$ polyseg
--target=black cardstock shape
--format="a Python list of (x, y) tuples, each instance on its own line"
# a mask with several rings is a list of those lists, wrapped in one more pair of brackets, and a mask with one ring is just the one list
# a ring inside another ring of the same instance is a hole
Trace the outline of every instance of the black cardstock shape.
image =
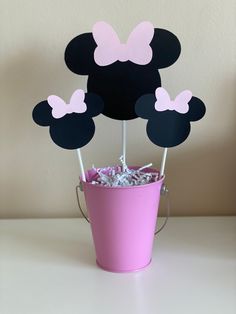
[(196, 121), (201, 119), (205, 114), (206, 109), (204, 103), (200, 99), (196, 97), (192, 97), (190, 101), (188, 102), (189, 106), (189, 111), (184, 114), (179, 113), (174, 110), (166, 110), (161, 112), (156, 110), (155, 107), (156, 98), (154, 94), (147, 94), (139, 98), (135, 106), (136, 114), (140, 117), (148, 120), (146, 129), (149, 139), (156, 145), (162, 147), (172, 147), (176, 146), (180, 144), (186, 140), (190, 133), (191, 127), (190, 121)]
[(153, 38), (150, 45), (153, 52), (153, 59), (146, 65), (139, 65), (135, 64), (130, 61), (123, 62), (117, 61), (109, 66), (100, 66), (95, 63), (94, 58), (94, 51), (97, 46), (92, 33), (84, 33), (74, 38), (67, 46), (65, 52), (65, 60), (66, 64), (71, 71), (77, 74), (88, 75), (88, 79), (87, 86), (88, 92), (92, 92), (98, 94), (104, 100), (104, 107), (103, 114), (110, 118), (118, 120), (129, 120), (137, 118), (135, 111), (135, 104), (138, 98), (147, 93), (154, 93), (155, 89), (161, 85), (161, 79), (158, 70), (169, 66), (177, 60), (181, 51), (180, 43), (177, 37), (172, 33), (164, 29), (155, 28)]
[(84, 113), (75, 113), (67, 114), (63, 117), (59, 119), (55, 119), (52, 115), (52, 109), (46, 100), (43, 101), (37, 104), (33, 110), (32, 116), (35, 123), (41, 126), (49, 126), (49, 132), (51, 137), (55, 144), (65, 149), (71, 149), (69, 150), (80, 148), (84, 146), (93, 138), (95, 131), (95, 126), (94, 122), (92, 118), (98, 115), (102, 112), (103, 108), (103, 102), (101, 98), (95, 94), (91, 93), (86, 93), (84, 102), (86, 103), (87, 109)]

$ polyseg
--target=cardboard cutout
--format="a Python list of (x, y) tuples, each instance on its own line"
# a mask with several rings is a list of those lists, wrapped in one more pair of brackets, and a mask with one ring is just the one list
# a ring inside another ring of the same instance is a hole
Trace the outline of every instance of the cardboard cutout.
[(82, 147), (90, 141), (94, 135), (95, 131), (95, 125), (92, 118), (101, 113), (103, 109), (103, 103), (100, 97), (92, 93), (85, 94), (84, 91), (79, 89), (75, 91), (71, 97), (69, 104), (67, 104), (59, 97), (55, 95), (48, 96), (48, 99), (43, 101), (36, 105), (33, 111), (33, 119), (39, 126), (49, 126), (49, 132), (52, 139), (57, 145), (65, 149), (77, 149)]
[(136, 114), (140, 117), (148, 120), (146, 129), (149, 139), (156, 145), (163, 147), (171, 147), (179, 145), (186, 140), (190, 133), (191, 128), (190, 121), (196, 121), (202, 118), (205, 113), (205, 105), (199, 98), (193, 97), (191, 92), (187, 90), (182, 92), (172, 101), (164, 88), (157, 88), (154, 94), (150, 94), (144, 95), (138, 99), (135, 108)]
[(76, 74), (88, 75), (88, 80), (87, 85), (88, 91), (100, 95), (104, 102), (104, 107), (103, 114), (108, 117), (119, 120), (128, 120), (137, 118), (135, 111), (135, 104), (138, 98), (147, 93), (154, 93), (155, 89), (161, 85), (161, 80), (158, 69), (170, 66), (178, 59), (181, 49), (179, 41), (175, 35), (168, 31), (163, 29), (154, 28), (150, 22), (143, 22), (136, 26), (128, 38), (127, 43), (121, 43), (117, 35), (110, 25), (104, 22), (99, 22), (94, 25), (92, 33), (84, 33), (74, 38), (68, 45), (65, 51), (65, 61), (69, 69)]

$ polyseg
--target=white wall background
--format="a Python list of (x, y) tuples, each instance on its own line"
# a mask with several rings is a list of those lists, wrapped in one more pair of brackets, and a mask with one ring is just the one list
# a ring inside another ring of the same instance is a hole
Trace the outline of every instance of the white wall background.
[[(236, 102), (235, 81), (236, 59), (236, 23), (235, 19), (236, 7), (234, 0), (115, 0), (86, 0), (43, 0), (39, 1), (15, 0), (0, 0), (0, 93), (1, 103), (0, 126), (0, 218), (23, 217), (71, 217), (78, 216), (74, 188), (78, 182), (79, 170), (76, 152), (62, 150), (51, 142), (47, 128), (41, 128), (34, 124), (31, 118), (32, 109), (39, 102), (51, 94), (57, 94), (66, 100), (77, 87), (86, 88), (86, 77), (76, 75), (68, 70), (63, 60), (64, 50), (68, 42), (78, 34), (90, 31), (94, 23), (99, 20), (104, 20), (112, 24), (122, 40), (126, 39), (129, 33), (136, 24), (144, 20), (149, 20), (157, 27), (168, 29), (177, 35), (182, 45), (182, 53), (178, 61), (170, 67), (160, 71), (163, 85), (173, 97), (181, 90), (188, 88), (197, 96), (203, 99), (207, 107), (207, 114), (203, 120), (193, 123), (191, 136), (182, 145), (169, 151), (166, 175), (171, 194), (173, 215), (199, 215), (236, 214), (235, 170), (236, 150)], [(116, 163), (120, 154), (120, 122), (100, 116), (96, 120), (97, 132), (92, 141), (82, 150), (86, 167), (108, 165)], [(137, 119), (128, 123), (128, 161), (130, 165), (136, 164), (141, 165), (151, 162), (159, 168), (162, 150), (154, 146), (146, 137), (144, 120)]]

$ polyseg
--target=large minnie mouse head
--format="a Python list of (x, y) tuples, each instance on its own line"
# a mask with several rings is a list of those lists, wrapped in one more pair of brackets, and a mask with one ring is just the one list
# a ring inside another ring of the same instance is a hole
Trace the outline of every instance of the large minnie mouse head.
[(144, 95), (138, 99), (135, 107), (136, 113), (138, 116), (148, 120), (147, 127), (147, 134), (150, 140), (155, 144), (162, 147), (171, 147), (179, 145), (187, 138), (190, 133), (191, 128), (190, 121), (196, 121), (201, 119), (205, 113), (205, 106), (199, 98), (193, 97), (191, 92), (187, 90), (182, 92), (176, 97), (174, 101), (171, 101), (167, 91), (163, 88), (160, 87), (156, 89), (155, 94), (150, 94)]
[(161, 86), (161, 81), (158, 69), (170, 66), (177, 60), (180, 54), (180, 44), (176, 36), (167, 30), (154, 28), (150, 22), (141, 22), (131, 33), (126, 44), (121, 44), (117, 35), (110, 25), (104, 22), (99, 22), (94, 25), (92, 33), (84, 33), (74, 38), (68, 45), (65, 51), (65, 61), (69, 69), (75, 73), (89, 76), (87, 86), (89, 92), (93, 92), (101, 96), (104, 102), (104, 109), (103, 114), (108, 117), (120, 120), (127, 120), (136, 118), (137, 116), (134, 109), (135, 103), (140, 96), (149, 93), (153, 93), (157, 86)]
[(84, 146), (91, 140), (95, 132), (95, 126), (92, 117), (96, 116), (102, 112), (103, 108), (103, 103), (100, 97), (92, 93), (85, 93), (80, 89), (75, 91), (71, 97), (69, 104), (66, 104), (60, 97), (53, 95), (48, 97), (47, 100), (43, 101), (36, 105), (33, 111), (33, 118), (35, 122), (41, 126), (49, 126), (49, 132), (52, 139), (58, 146), (67, 149), (76, 149)]

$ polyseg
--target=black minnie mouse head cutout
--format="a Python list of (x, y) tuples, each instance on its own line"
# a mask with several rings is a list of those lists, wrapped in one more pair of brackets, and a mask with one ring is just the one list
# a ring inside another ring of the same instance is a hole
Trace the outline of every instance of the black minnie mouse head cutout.
[(135, 106), (136, 114), (140, 117), (148, 120), (146, 129), (149, 139), (155, 144), (161, 147), (165, 147), (166, 148), (176, 146), (186, 140), (190, 133), (191, 128), (190, 121), (196, 121), (201, 119), (204, 115), (206, 111), (204, 103), (197, 97), (193, 97), (191, 92), (187, 90), (183, 91), (176, 97), (174, 101), (171, 101), (169, 95), (165, 89), (161, 87), (156, 89), (155, 94), (147, 94), (139, 98)]
[(95, 131), (95, 125), (92, 118), (101, 113), (103, 109), (103, 102), (100, 97), (92, 93), (87, 93), (85, 94), (83, 90), (79, 89), (72, 94), (69, 104), (66, 104), (60, 97), (53, 95), (48, 97), (47, 100), (43, 101), (36, 105), (33, 111), (33, 119), (39, 126), (49, 126), (49, 132), (52, 139), (57, 145), (65, 149), (77, 149), (82, 147), (90, 141), (94, 135)]
[(143, 95), (149, 93), (154, 93), (156, 87), (161, 86), (161, 81), (158, 69), (167, 67), (174, 63), (179, 57), (181, 49), (179, 41), (176, 36), (167, 30), (156, 28), (149, 22), (143, 22), (136, 26), (129, 36), (126, 44), (122, 44), (117, 35), (111, 26), (104, 22), (98, 22), (94, 25), (92, 33), (84, 33), (74, 38), (68, 45), (65, 51), (65, 61), (69, 69), (76, 74), (88, 75), (88, 80), (87, 87), (89, 92), (93, 92), (101, 96), (104, 102), (104, 107), (103, 114), (108, 117), (119, 120), (128, 120), (137, 118), (135, 111), (135, 104), (138, 98)]

